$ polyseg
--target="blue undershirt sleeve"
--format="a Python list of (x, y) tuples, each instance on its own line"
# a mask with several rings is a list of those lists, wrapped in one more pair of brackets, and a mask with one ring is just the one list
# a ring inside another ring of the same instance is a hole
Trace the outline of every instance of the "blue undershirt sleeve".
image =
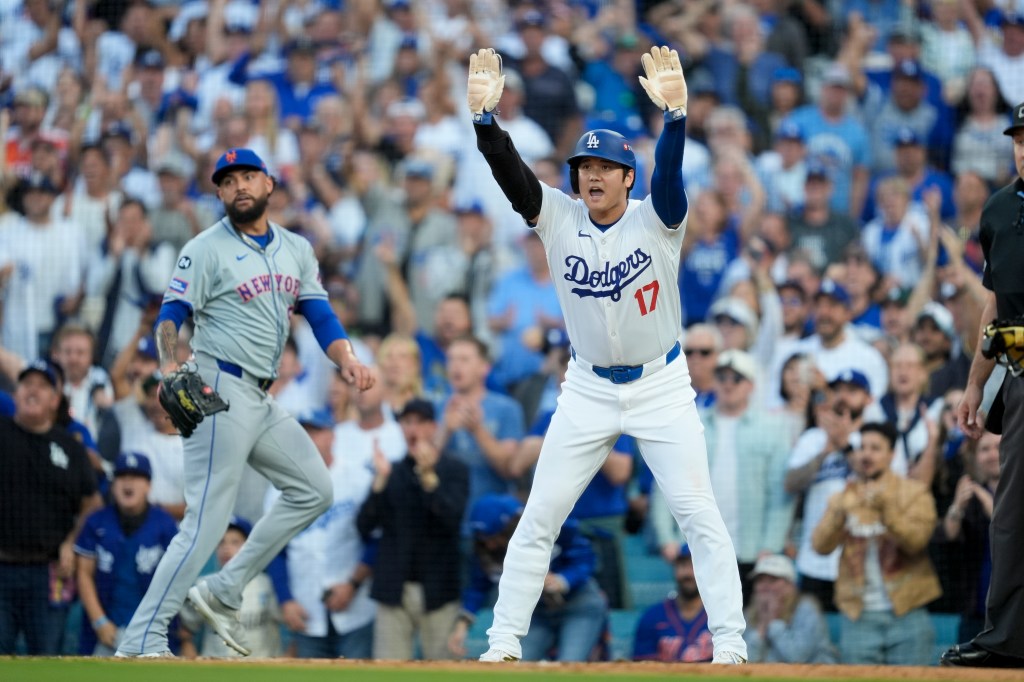
[(326, 352), (329, 346), (336, 340), (349, 338), (330, 305), (325, 299), (305, 299), (298, 302), (297, 311), (307, 319), (320, 346)]
[(192, 315), (192, 309), (190, 305), (184, 301), (180, 300), (172, 300), (163, 302), (156, 321), (153, 328), (159, 327), (162, 322), (166, 320), (172, 321), (178, 330), (186, 318)]
[(667, 111), (664, 127), (656, 146), (655, 155), (655, 166), (651, 181), (651, 196), (654, 209), (661, 220), (669, 227), (674, 227), (681, 223), (688, 211), (688, 204), (683, 183), (682, 164), (685, 142), (685, 127), (686, 117), (672, 118)]

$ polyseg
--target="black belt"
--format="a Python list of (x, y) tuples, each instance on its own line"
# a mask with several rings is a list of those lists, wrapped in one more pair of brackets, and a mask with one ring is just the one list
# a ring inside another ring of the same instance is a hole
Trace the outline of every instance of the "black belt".
[(275, 379), (269, 378), (258, 378), (246, 372), (238, 365), (217, 358), (216, 363), (219, 369), (240, 379), (253, 381), (260, 390), (266, 391), (273, 383)]

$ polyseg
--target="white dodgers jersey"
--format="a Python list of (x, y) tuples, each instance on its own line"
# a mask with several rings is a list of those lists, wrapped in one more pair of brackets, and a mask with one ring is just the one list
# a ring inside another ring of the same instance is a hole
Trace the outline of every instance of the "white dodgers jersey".
[(681, 305), (678, 284), (680, 256), (687, 218), (675, 230), (666, 226), (657, 215), (650, 198), (630, 201), (621, 219), (603, 232), (591, 222), (587, 208), (582, 200), (574, 200), (562, 192), (542, 184), (543, 198), (536, 231), (542, 240), (572, 346), (581, 359), (598, 366), (641, 365), (666, 354), (681, 337)]

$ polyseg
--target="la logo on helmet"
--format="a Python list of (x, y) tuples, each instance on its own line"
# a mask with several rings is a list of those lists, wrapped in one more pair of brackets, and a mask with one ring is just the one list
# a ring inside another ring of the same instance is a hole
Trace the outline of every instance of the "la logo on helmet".
[(594, 149), (599, 148), (600, 144), (600, 140), (595, 133), (592, 132), (588, 134), (587, 143), (586, 145), (588, 149)]

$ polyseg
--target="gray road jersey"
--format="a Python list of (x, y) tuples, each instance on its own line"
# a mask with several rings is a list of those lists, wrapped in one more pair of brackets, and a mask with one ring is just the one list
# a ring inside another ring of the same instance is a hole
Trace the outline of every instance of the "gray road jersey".
[(311, 245), (305, 238), (293, 234), (275, 224), (271, 224), (272, 237), (264, 251), (252, 240), (238, 232), (225, 217), (189, 241), (181, 251), (170, 283), (164, 297), (164, 302), (181, 300), (192, 308), (195, 325), (192, 349), (235, 364), (256, 376), (266, 378), (276, 377), (278, 364), (290, 328), (289, 319), (298, 301), (318, 298), (326, 301), (327, 295), (320, 282), (318, 265)]

